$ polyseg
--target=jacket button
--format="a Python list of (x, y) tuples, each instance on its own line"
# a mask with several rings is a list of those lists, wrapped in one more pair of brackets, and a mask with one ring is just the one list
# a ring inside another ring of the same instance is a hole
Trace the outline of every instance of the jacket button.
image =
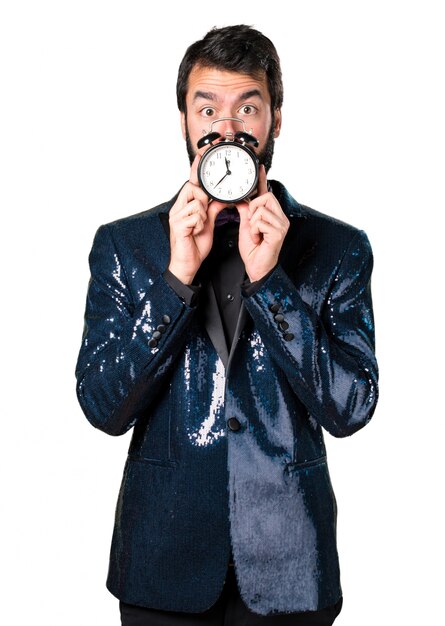
[(234, 417), (230, 417), (228, 421), (228, 426), (230, 430), (234, 431), (238, 431), (241, 427), (241, 425), (238, 419)]
[(153, 332), (152, 337), (154, 339), (158, 340), (162, 335), (162, 333), (158, 330), (157, 330)]
[(157, 347), (158, 343), (157, 339), (151, 338), (148, 343), (148, 344), (150, 348), (154, 348)]
[(281, 306), (278, 302), (274, 302), (269, 306), (269, 310), (274, 313), (277, 313), (281, 307)]
[(285, 319), (283, 314), (279, 313), (278, 313), (274, 315), (274, 318), (277, 323), (283, 322), (284, 320)]
[(289, 324), (288, 322), (284, 320), (279, 325), (282, 330), (285, 331), (289, 328)]
[(170, 316), (166, 315), (163, 315), (162, 317), (162, 321), (164, 324), (168, 324), (172, 321), (171, 320)]
[(161, 333), (164, 333), (166, 330), (166, 326), (163, 324), (159, 324), (156, 329), (158, 331)]
[(285, 333), (283, 337), (285, 341), (290, 341), (294, 339), (294, 334), (292, 333)]

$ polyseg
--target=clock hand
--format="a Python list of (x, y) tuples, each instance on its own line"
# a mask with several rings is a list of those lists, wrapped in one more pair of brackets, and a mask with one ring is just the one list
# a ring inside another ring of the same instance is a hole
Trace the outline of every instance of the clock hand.
[(232, 175), (231, 174), (230, 170), (227, 170), (226, 174), (224, 175), (218, 183), (216, 183), (215, 187), (217, 187), (228, 175)]
[(229, 168), (230, 168), (230, 162), (226, 157), (225, 160), (227, 170), (227, 174), (231, 174), (231, 172)]

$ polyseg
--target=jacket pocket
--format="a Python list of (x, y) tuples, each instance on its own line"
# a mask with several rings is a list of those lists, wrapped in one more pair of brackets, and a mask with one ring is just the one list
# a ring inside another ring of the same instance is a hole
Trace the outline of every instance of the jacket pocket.
[(284, 474), (286, 482), (298, 479), (302, 489), (306, 492), (309, 498), (318, 498), (324, 501), (327, 506), (330, 501), (333, 519), (335, 519), (337, 514), (337, 503), (328, 468), (326, 455), (302, 463), (291, 462), (285, 463)]
[(301, 470), (314, 468), (327, 463), (327, 459), (326, 455), (313, 459), (303, 462), (287, 462), (285, 465), (285, 471), (290, 474), (294, 472), (297, 472)]
[(144, 464), (152, 465), (169, 468), (174, 468), (177, 466), (177, 462), (173, 460), (169, 460), (165, 459), (165, 460), (144, 457), (133, 453), (128, 453), (128, 459), (133, 462), (136, 462)]

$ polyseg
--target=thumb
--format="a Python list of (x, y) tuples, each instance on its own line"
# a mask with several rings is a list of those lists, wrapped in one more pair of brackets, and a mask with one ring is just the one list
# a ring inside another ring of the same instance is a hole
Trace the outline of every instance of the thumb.
[(258, 196), (265, 195), (268, 191), (267, 180), (267, 176), (264, 164), (261, 164), (259, 170), (258, 191)]
[(207, 217), (213, 230), (217, 216), (223, 209), (227, 207), (227, 203), (223, 203), (213, 200), (211, 200), (208, 205), (207, 212)]
[(250, 218), (250, 211), (249, 202), (247, 201), (243, 201), (239, 203), (237, 203), (237, 207), (240, 218), (240, 228), (244, 228), (249, 226)]

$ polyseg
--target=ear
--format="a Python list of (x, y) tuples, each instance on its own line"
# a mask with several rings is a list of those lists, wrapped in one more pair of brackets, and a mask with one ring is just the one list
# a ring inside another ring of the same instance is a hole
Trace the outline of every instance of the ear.
[(186, 138), (186, 119), (185, 114), (186, 113), (182, 112), (180, 114), (180, 119), (182, 134), (184, 141)]
[(281, 109), (278, 108), (274, 110), (275, 129), (274, 127), (274, 138), (275, 138), (279, 137), (281, 129), (282, 121), (282, 116)]

